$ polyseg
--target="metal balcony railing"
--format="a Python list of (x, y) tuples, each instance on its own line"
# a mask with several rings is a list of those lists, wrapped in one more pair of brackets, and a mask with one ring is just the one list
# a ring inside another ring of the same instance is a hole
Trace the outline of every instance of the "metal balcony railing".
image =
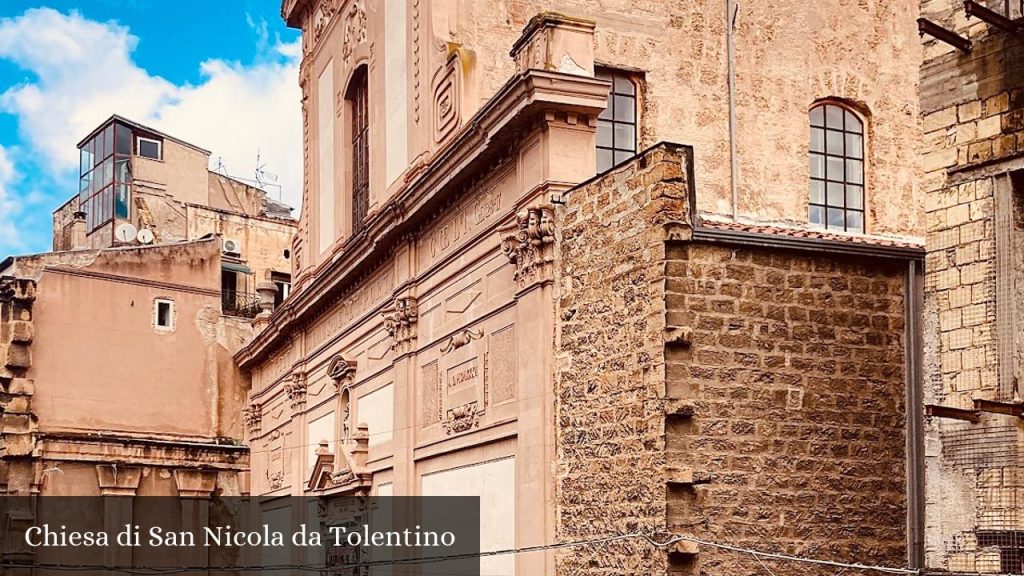
[(233, 290), (222, 290), (222, 313), (226, 315), (250, 318), (254, 318), (261, 310), (259, 296), (255, 294), (235, 291)]

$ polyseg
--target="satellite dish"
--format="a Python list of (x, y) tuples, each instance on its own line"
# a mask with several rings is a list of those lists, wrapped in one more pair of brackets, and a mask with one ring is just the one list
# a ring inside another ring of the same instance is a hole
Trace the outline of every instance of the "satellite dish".
[(139, 230), (136, 237), (137, 241), (141, 244), (151, 244), (154, 240), (154, 236), (153, 232), (149, 229), (144, 228)]
[(114, 235), (116, 240), (123, 243), (130, 242), (136, 239), (137, 233), (135, 226), (130, 223), (122, 223), (116, 227)]

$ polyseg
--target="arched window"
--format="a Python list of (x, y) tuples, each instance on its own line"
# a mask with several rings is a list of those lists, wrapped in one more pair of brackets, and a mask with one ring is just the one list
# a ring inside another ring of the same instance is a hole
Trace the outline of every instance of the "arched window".
[(858, 116), (848, 109), (834, 103), (824, 103), (814, 106), (810, 111), (810, 189), (808, 215), (810, 225), (853, 232), (863, 232), (865, 207), (864, 198), (864, 125)]
[(351, 122), (351, 150), (352, 164), (351, 168), (352, 212), (352, 234), (356, 234), (362, 229), (369, 206), (369, 149), (368, 80), (366, 66), (361, 66), (353, 76), (346, 94), (349, 106)]

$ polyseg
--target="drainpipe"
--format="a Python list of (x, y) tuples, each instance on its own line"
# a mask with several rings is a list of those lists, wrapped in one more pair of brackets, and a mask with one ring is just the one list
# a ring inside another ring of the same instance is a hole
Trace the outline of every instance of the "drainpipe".
[(905, 283), (905, 321), (906, 405), (907, 506), (907, 543), (908, 567), (914, 569), (924, 569), (925, 477), (922, 356), (923, 352), (921, 322), (923, 309), (922, 262), (911, 260), (908, 265)]
[(731, 172), (730, 179), (732, 211), (732, 221), (738, 221), (738, 168), (736, 146), (736, 114), (735, 91), (735, 64), (734, 27), (738, 10), (738, 4), (733, 0), (726, 0), (727, 65), (728, 69), (728, 92), (730, 163)]

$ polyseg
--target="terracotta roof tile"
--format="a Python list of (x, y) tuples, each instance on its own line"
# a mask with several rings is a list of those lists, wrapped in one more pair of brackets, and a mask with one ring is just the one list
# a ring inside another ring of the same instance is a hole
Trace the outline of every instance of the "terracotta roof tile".
[(705, 228), (711, 228), (725, 230), (799, 238), (817, 239), (868, 245), (915, 249), (924, 249), (923, 243), (898, 239), (830, 232), (823, 229), (805, 229), (763, 224), (709, 220), (703, 220), (700, 225)]

